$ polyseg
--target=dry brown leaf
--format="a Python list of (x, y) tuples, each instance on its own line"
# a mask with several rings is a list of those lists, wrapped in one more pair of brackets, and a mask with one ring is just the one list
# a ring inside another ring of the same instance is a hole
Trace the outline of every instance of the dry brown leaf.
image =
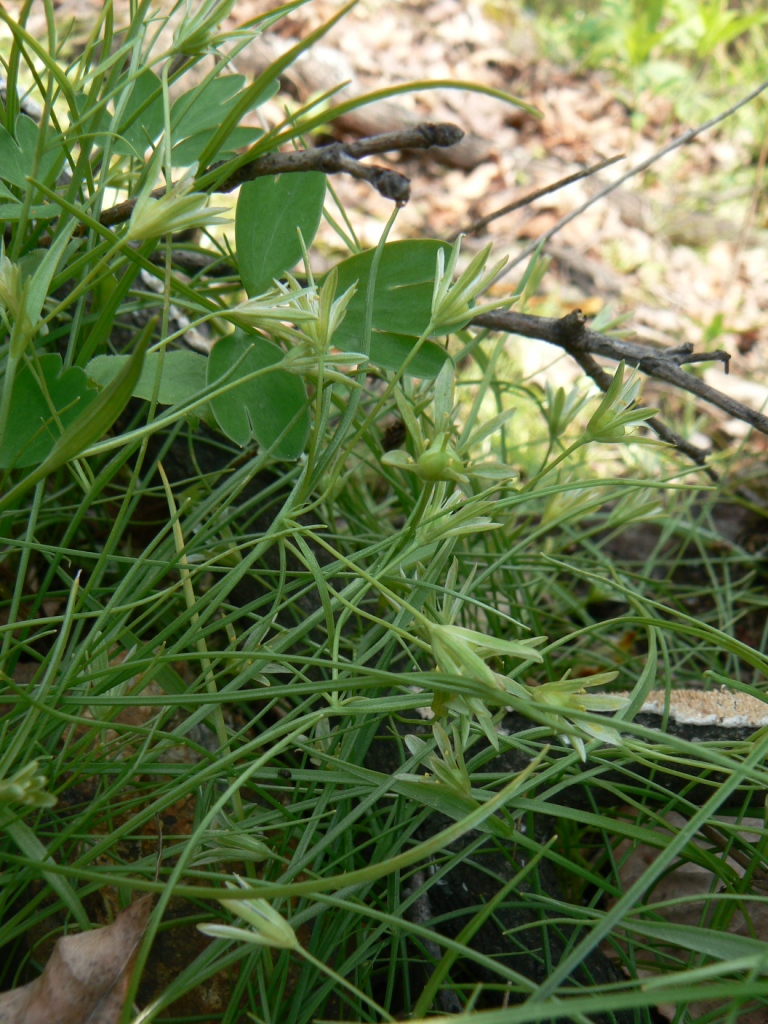
[[(697, 863), (683, 862), (664, 875), (648, 895), (648, 900), (655, 913), (674, 924), (695, 927), (711, 927), (712, 914), (716, 905), (712, 900), (712, 893), (721, 889), (711, 870)], [(683, 702), (675, 716), (678, 721), (704, 722), (730, 720), (733, 725), (748, 720), (756, 713), (762, 718), (765, 705), (757, 700), (740, 708), (737, 701), (732, 709), (728, 695), (720, 694), (722, 701), (703, 702), (698, 708), (692, 699)], [(745, 894), (734, 909), (726, 928), (727, 933), (768, 941), (768, 911), (760, 883), (752, 882), (756, 895)], [(620, 875), (623, 891), (633, 885), (658, 857), (661, 850), (642, 844), (632, 849), (628, 840), (620, 844), (616, 852), (621, 864)], [(690, 1020), (703, 1019), (724, 1006), (722, 1001), (711, 1000), (690, 1003), (687, 1008)], [(743, 818), (738, 822), (745, 830), (740, 834), (745, 845), (759, 836), (763, 827), (763, 819)], [(742, 1010), (738, 1017), (739, 1024), (765, 1024), (765, 1006), (755, 1011)], [(679, 829), (686, 825), (685, 819), (675, 811), (664, 816), (670, 828)], [(744, 863), (728, 856), (725, 861), (740, 879), (745, 875)], [(671, 1020), (676, 1019), (678, 1008), (669, 1004), (660, 1004), (657, 1008), (662, 1016)], [(644, 978), (658, 973), (648, 966), (639, 971)], [(693, 844), (702, 847), (712, 845), (705, 839), (695, 838)], [(671, 945), (664, 952), (673, 955), (680, 953)], [(733, 825), (736, 819), (725, 817), (721, 820)], [(703, 698), (716, 695), (701, 693)]]
[(0, 1023), (9, 1024), (116, 1024), (121, 1014), (135, 957), (151, 911), (153, 896), (145, 895), (117, 916), (112, 925), (79, 934), (62, 937), (58, 940), (42, 975), (23, 987), (0, 994)]

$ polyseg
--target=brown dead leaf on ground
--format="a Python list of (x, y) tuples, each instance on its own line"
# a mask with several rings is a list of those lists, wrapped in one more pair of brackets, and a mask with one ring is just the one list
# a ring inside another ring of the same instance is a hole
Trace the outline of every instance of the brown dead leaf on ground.
[[(713, 927), (713, 915), (724, 907), (716, 898), (726, 889), (707, 867), (691, 861), (683, 861), (662, 877), (645, 898), (655, 915), (677, 925)], [(744, 695), (687, 692), (677, 702), (680, 714), (675, 716), (678, 721), (707, 722), (731, 718), (740, 721), (764, 718), (764, 704), (750, 698), (742, 705), (736, 698)], [(765, 904), (763, 879), (758, 875), (739, 901), (730, 905), (731, 911), (726, 925), (719, 923), (717, 927), (731, 934), (768, 941), (768, 908)], [(732, 876), (743, 878), (746, 866), (759, 854), (752, 852), (751, 844), (759, 837), (763, 827), (762, 819), (744, 818), (738, 823), (743, 830), (739, 835), (740, 843), (734, 843), (735, 856), (728, 855), (711, 842), (712, 828), (709, 837), (697, 836), (693, 841), (694, 845), (724, 859)], [(615, 851), (621, 864), (620, 876), (623, 892), (633, 885), (658, 857), (660, 850), (641, 843), (633, 849), (627, 839)], [(691, 1020), (698, 1020), (724, 1008), (725, 1002), (709, 1001), (691, 1002), (687, 1007)], [(740, 1024), (765, 1024), (765, 1006), (753, 1010), (743, 1009), (738, 1018)], [(685, 819), (675, 811), (664, 816), (668, 828), (679, 829), (686, 825)], [(657, 967), (648, 962), (639, 970), (643, 977), (652, 977), (663, 971), (663, 961)], [(725, 841), (732, 841), (733, 818), (724, 817), (711, 822), (716, 827), (720, 819), (726, 824)], [(677, 1007), (661, 1004), (658, 1008), (662, 1016), (670, 1020), (675, 1018)], [(686, 955), (672, 941), (665, 951), (668, 958)], [(655, 697), (656, 707), (664, 705), (664, 694), (657, 692)], [(653, 707), (654, 699), (647, 702)]]
[(4, 1024), (111, 1024), (118, 1021), (122, 1010), (135, 957), (151, 911), (153, 896), (145, 895), (117, 916), (113, 923), (105, 927), (59, 939), (42, 975), (23, 987), (0, 994), (0, 1021)]

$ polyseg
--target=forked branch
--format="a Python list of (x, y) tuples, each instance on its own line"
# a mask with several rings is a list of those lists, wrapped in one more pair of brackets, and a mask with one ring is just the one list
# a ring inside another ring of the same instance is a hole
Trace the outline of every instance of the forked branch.
[[(583, 314), (577, 310), (560, 319), (545, 318), (514, 312), (492, 312), (475, 317), (472, 322), (474, 326), (540, 340), (556, 345), (571, 355), (602, 390), (606, 391), (611, 379), (593, 358), (597, 355), (635, 366), (647, 376), (664, 381), (682, 390), (690, 392), (768, 436), (768, 417), (740, 403), (680, 368), (687, 363), (710, 361), (722, 362), (728, 372), (730, 355), (722, 350), (706, 353), (696, 353), (690, 343), (666, 349), (638, 342), (613, 338), (589, 329)], [(705, 464), (709, 452), (690, 444), (655, 417), (646, 421), (660, 438), (674, 445), (700, 465)]]
[[(414, 128), (372, 136), (347, 143), (333, 143), (327, 146), (291, 152), (272, 152), (244, 164), (216, 188), (217, 192), (228, 193), (246, 182), (262, 176), (313, 171), (320, 171), (327, 174), (345, 173), (357, 179), (366, 181), (384, 197), (393, 200), (399, 205), (404, 205), (410, 197), (410, 183), (407, 177), (394, 170), (360, 162), (363, 157), (390, 152), (451, 146), (460, 141), (464, 134), (457, 126), (447, 123), (434, 124), (424, 123)], [(100, 217), (100, 224), (109, 227), (129, 220), (137, 199), (133, 198), (105, 210)], [(160, 198), (166, 193), (166, 186), (160, 186), (151, 193), (153, 198)]]

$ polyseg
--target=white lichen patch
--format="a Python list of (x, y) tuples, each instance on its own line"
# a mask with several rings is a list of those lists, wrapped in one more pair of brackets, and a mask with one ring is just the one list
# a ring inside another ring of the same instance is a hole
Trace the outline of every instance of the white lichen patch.
[(709, 691), (690, 689), (673, 690), (668, 693), (664, 690), (651, 691), (642, 707), (642, 712), (663, 715), (667, 706), (670, 717), (678, 723), (701, 726), (714, 725), (724, 728), (758, 728), (768, 724), (768, 703), (747, 694), (723, 688)]

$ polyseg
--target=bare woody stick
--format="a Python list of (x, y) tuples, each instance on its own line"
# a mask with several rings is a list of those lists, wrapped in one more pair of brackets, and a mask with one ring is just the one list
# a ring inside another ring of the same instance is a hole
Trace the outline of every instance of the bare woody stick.
[[(346, 173), (360, 180), (366, 181), (386, 198), (394, 200), (398, 205), (406, 204), (410, 194), (410, 182), (403, 174), (386, 168), (360, 163), (361, 157), (401, 150), (425, 149), (433, 146), (444, 147), (455, 145), (463, 136), (463, 130), (449, 123), (434, 124), (424, 123), (415, 128), (373, 136), (348, 143), (334, 143), (328, 146), (286, 153), (280, 152), (270, 153), (245, 164), (216, 188), (220, 192), (229, 192), (243, 183), (261, 176), (317, 170), (327, 174)], [(130, 219), (136, 200), (131, 199), (105, 210), (100, 217), (100, 224), (109, 227)], [(167, 187), (163, 186), (151, 192), (152, 198), (159, 198), (165, 194)]]
[(475, 234), (484, 228), (493, 221), (528, 205), (537, 199), (561, 189), (577, 181), (595, 174), (622, 159), (624, 155), (617, 155), (554, 182), (548, 185), (528, 193), (519, 199), (494, 211), (453, 234), (448, 240), (452, 242), (456, 240), (460, 234)]
[(749, 103), (768, 88), (768, 80), (763, 82), (723, 112), (713, 117), (699, 126), (684, 132), (646, 159), (635, 165), (613, 182), (603, 187), (581, 205), (567, 214), (547, 231), (524, 248), (514, 259), (507, 263), (497, 280), (502, 278), (534, 252), (543, 243), (549, 240), (564, 227), (579, 216), (588, 208), (618, 188), (631, 178), (643, 172), (668, 153), (689, 143), (705, 131), (726, 119), (739, 109)]
[[(574, 358), (604, 392), (611, 380), (593, 357), (598, 355), (635, 366), (648, 376), (667, 382), (680, 389), (692, 393), (768, 436), (768, 417), (727, 396), (681, 368), (686, 362), (717, 361), (723, 363), (727, 371), (730, 355), (720, 350), (709, 353), (696, 353), (688, 343), (668, 349), (662, 349), (639, 342), (611, 338), (587, 328), (584, 315), (578, 309), (560, 319), (545, 318), (512, 312), (492, 312), (475, 317), (471, 325), (545, 341), (561, 348)], [(684, 440), (654, 417), (648, 423), (662, 439), (672, 443), (700, 465), (704, 465), (708, 453)]]

